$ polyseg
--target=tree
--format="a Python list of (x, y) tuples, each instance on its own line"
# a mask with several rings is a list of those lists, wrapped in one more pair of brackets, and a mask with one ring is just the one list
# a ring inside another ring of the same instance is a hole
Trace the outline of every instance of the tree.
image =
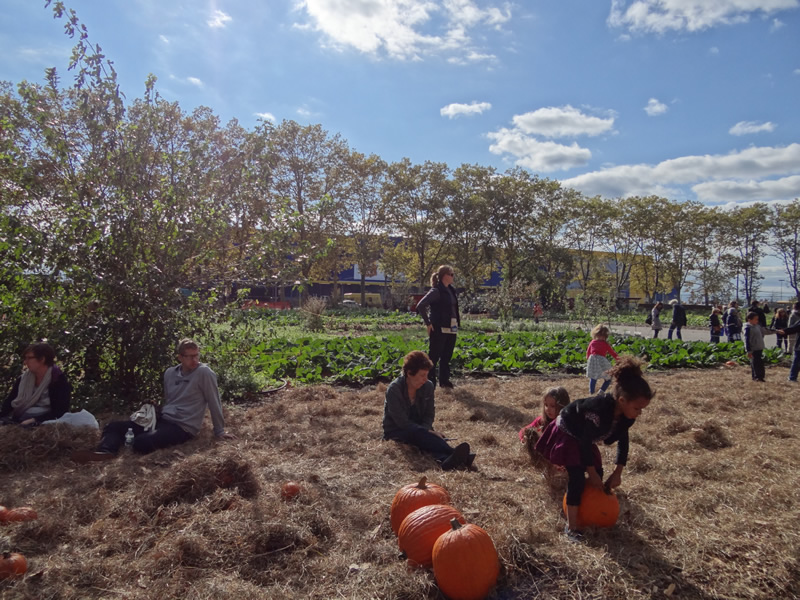
[(414, 262), (407, 266), (409, 276), (413, 272), (419, 290), (425, 288), (428, 276), (447, 254), (447, 246), (452, 236), (452, 232), (449, 226), (447, 208), (454, 190), (447, 166), (443, 163), (426, 162), (422, 165), (414, 165), (405, 157), (401, 162), (390, 164), (384, 192), (389, 208), (389, 221), (396, 231), (402, 236), (407, 247), (413, 253)]
[(293, 121), (284, 121), (271, 132), (270, 141), (275, 156), (272, 174), (272, 193), (286, 208), (290, 217), (287, 224), (293, 232), (292, 253), (298, 265), (302, 285), (311, 280), (311, 270), (314, 262), (327, 253), (329, 246), (328, 240), (342, 233), (346, 219), (344, 196), (347, 180), (347, 161), (350, 151), (339, 135), (331, 136), (318, 125), (302, 126)]
[(386, 222), (387, 218), (387, 203), (383, 192), (388, 165), (376, 155), (367, 156), (353, 151), (348, 160), (348, 170), (346, 197), (348, 216), (347, 234), (352, 242), (352, 257), (359, 270), (361, 299), (362, 307), (366, 305), (366, 276), (375, 274), (375, 267), (387, 242)]
[(449, 213), (451, 218), (448, 225), (452, 234), (449, 244), (450, 261), (468, 295), (474, 295), (480, 287), (490, 276), (492, 267), (489, 230), (486, 226), (492, 209), (489, 197), (490, 187), (495, 176), (495, 169), (465, 164), (456, 169), (454, 176), (455, 190), (450, 199)]
[(800, 199), (795, 198), (792, 203), (785, 205), (774, 205), (774, 217), (771, 221), (770, 239), (771, 238), (770, 246), (784, 263), (788, 279), (788, 285), (795, 291), (795, 298), (800, 298)]
[(633, 276), (644, 291), (648, 301), (652, 301), (656, 295), (669, 291), (666, 286), (670, 278), (669, 272), (672, 249), (671, 235), (676, 225), (674, 213), (668, 209), (668, 200), (655, 196), (647, 197), (630, 197), (623, 201), (625, 227), (631, 228), (638, 250), (638, 255)]
[(758, 274), (759, 264), (765, 253), (769, 234), (769, 224), (768, 217), (770, 213), (766, 205), (762, 203), (757, 203), (746, 207), (736, 207), (730, 213), (730, 219), (727, 220), (726, 239), (735, 250), (735, 259), (734, 264), (737, 280), (737, 297), (740, 290), (738, 284), (740, 280), (747, 304), (755, 299), (760, 288), (759, 281), (764, 278)]

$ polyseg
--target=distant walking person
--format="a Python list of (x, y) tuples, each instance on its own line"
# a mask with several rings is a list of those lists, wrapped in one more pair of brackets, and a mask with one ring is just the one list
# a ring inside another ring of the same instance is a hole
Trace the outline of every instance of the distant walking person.
[(724, 322), (728, 339), (728, 342), (741, 341), (742, 325), (742, 321), (739, 313), (737, 301), (733, 300), (729, 302), (729, 306), (724, 315)]
[(720, 316), (721, 312), (721, 308), (714, 306), (709, 317), (710, 331), (710, 343), (719, 343), (722, 330), (722, 321)]
[[(769, 327), (776, 330), (781, 330), (786, 329), (789, 325), (789, 315), (785, 308), (779, 308), (776, 310)], [(787, 335), (781, 335), (779, 332), (776, 337), (776, 347), (787, 353), (789, 350)]]
[(659, 301), (654, 305), (651, 311), (651, 329), (654, 331), (653, 338), (658, 338), (659, 333), (662, 329), (662, 325), (660, 319), (660, 314), (663, 309), (663, 303)]
[(677, 339), (682, 340), (681, 330), (687, 323), (686, 313), (684, 308), (677, 299), (673, 299), (669, 302), (672, 306), (672, 317), (670, 326), (667, 337), (668, 339), (672, 339), (673, 335), (673, 331), (675, 331)]
[(442, 388), (454, 388), (451, 380), (450, 363), (454, 350), (458, 329), (460, 325), (460, 318), (457, 293), (453, 286), (454, 276), (454, 269), (448, 265), (441, 265), (431, 277), (431, 288), (425, 296), (417, 303), (417, 312), (422, 318), (427, 328), (429, 336), (429, 357), (433, 364), (429, 373), (429, 378), (433, 383), (435, 388), (437, 381)]

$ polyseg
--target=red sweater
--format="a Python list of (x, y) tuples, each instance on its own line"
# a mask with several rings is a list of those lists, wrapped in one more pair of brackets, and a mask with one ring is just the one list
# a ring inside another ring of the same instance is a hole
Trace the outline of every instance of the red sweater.
[(596, 339), (591, 341), (588, 346), (586, 356), (587, 358), (592, 355), (599, 355), (604, 356), (611, 354), (616, 359), (618, 359), (618, 355), (606, 340)]

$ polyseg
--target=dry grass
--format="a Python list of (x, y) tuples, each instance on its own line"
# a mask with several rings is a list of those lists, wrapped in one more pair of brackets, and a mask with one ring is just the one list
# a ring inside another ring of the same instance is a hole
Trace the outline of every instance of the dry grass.
[[(533, 466), (516, 432), (538, 414), (541, 393), (551, 385), (564, 385), (575, 399), (589, 389), (585, 377), (499, 379), (466, 382), (437, 396), (437, 428), (470, 443), (478, 453), (477, 471), (442, 472), (416, 450), (379, 439), (384, 385), (357, 391), (322, 386), (285, 391), (254, 407), (229, 406), (227, 419), (236, 441), (215, 443), (205, 428), (198, 440), (145, 457), (127, 456), (111, 463), (76, 466), (67, 459), (70, 449), (93, 444), (95, 435), (60, 429), (0, 429), (0, 504), (34, 506), (40, 519), (0, 529), (0, 548), (24, 552), (31, 567), (24, 580), (0, 582), (0, 597), (10, 599), (167, 598), (265, 599), (441, 599), (430, 572), (407, 570), (390, 529), (388, 509), (395, 490), (423, 474), (448, 488), (455, 506), (492, 535), (504, 565), (493, 598), (665, 598), (665, 591), (678, 598), (790, 598), (800, 596), (800, 476), (798, 389), (785, 386), (786, 368), (770, 368), (766, 385), (751, 382), (747, 368), (652, 374), (658, 396), (632, 430), (631, 458), (620, 489), (621, 517), (615, 529), (589, 532), (583, 545), (565, 542), (560, 505), (565, 483), (563, 475)], [(291, 478), (300, 482), (304, 490), (294, 502), (280, 500), (280, 485)], [(614, 448), (603, 451), (607, 465), (613, 460)]]

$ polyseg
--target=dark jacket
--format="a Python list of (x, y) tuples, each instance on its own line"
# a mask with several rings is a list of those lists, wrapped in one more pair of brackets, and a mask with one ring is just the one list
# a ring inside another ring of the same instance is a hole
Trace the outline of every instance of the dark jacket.
[[(782, 330), (788, 335), (796, 334), (800, 333), (800, 321), (795, 324)], [(800, 334), (796, 338), (794, 352), (800, 352)]]
[(408, 395), (408, 388), (405, 376), (401, 375), (390, 384), (386, 391), (385, 398), (383, 422), (384, 439), (392, 439), (401, 432), (417, 429), (432, 430), (435, 415), (434, 398), (434, 384), (428, 380), (422, 387), (417, 390), (414, 404), (412, 404)]
[[(52, 366), (51, 382), (48, 388), (48, 393), (50, 400), (50, 411), (41, 415), (36, 415), (35, 420), (39, 423), (48, 420), (57, 419), (70, 410), (71, 388), (65, 374), (56, 366)], [(13, 410), (12, 401), (18, 396), (21, 377), (17, 377), (11, 392), (5, 400), (0, 411), (0, 417), (5, 417), (11, 414)]]
[(618, 442), (616, 464), (626, 465), (629, 447), (628, 429), (634, 424), (635, 419), (629, 419), (622, 414), (614, 424), (614, 414), (617, 403), (616, 399), (610, 394), (602, 394), (595, 396), (574, 401), (560, 411), (560, 428), (578, 441), (580, 449), (581, 459), (585, 466), (595, 465), (592, 450), (592, 444), (602, 441), (607, 445)]
[(762, 307), (758, 306), (749, 306), (749, 312), (754, 312), (758, 314), (759, 324), (761, 327), (766, 328), (767, 326), (766, 315), (766, 311)]
[(679, 304), (675, 304), (672, 308), (672, 325), (681, 327), (686, 326), (687, 322), (686, 312), (683, 306)]
[(429, 290), (427, 294), (421, 299), (417, 305), (417, 312), (422, 318), (426, 325), (433, 324), (435, 331), (440, 331), (442, 327), (450, 327), (453, 310), (452, 302), (455, 302), (455, 315), (460, 328), (460, 314), (458, 306), (458, 299), (456, 289), (451, 285), (446, 287), (440, 282)]

